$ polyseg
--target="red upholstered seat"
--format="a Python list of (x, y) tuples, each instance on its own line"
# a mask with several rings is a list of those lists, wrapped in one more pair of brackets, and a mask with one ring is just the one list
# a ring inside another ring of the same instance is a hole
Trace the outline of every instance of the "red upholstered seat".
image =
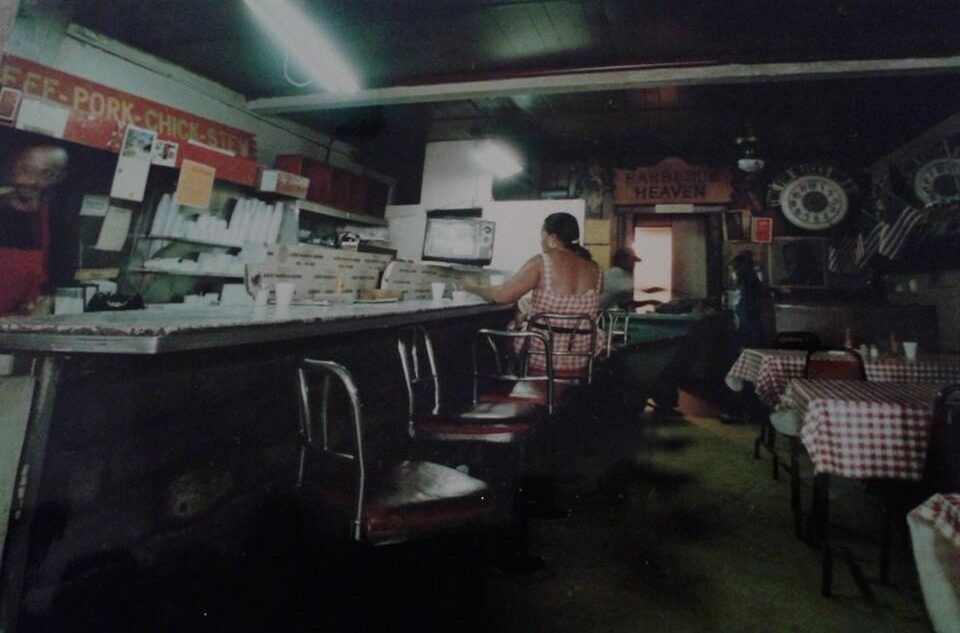
[(381, 544), (421, 538), (435, 534), (484, 524), (495, 512), (494, 496), (485, 482), (443, 465), (421, 461), (368, 461), (364, 440), (362, 406), (351, 374), (342, 366), (332, 362), (306, 359), (299, 367), (301, 447), (298, 483), (311, 505), (317, 505), (320, 522), (332, 533), (371, 544)]
[[(451, 468), (430, 462), (416, 461), (404, 461), (390, 466), (371, 475), (366, 482), (364, 509), (360, 526), (360, 540), (375, 544), (383, 544), (419, 539), (439, 532), (459, 529), (485, 522), (494, 507), (488, 484)], [(326, 483), (322, 480), (307, 487), (323, 506), (323, 523), (333, 528), (343, 530), (350, 525), (355, 509), (355, 498), (348, 486), (344, 487), (338, 479)]]

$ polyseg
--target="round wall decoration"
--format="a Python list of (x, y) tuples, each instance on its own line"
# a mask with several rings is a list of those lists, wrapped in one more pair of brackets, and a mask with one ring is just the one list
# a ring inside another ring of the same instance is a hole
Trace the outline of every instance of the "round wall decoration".
[(841, 171), (829, 165), (809, 164), (790, 168), (779, 175), (771, 184), (767, 194), (767, 207), (779, 206), (786, 219), (794, 225), (807, 230), (823, 230), (839, 224), (846, 216), (851, 205), (851, 200), (859, 192), (855, 181)]
[(917, 198), (925, 204), (933, 204), (949, 202), (960, 200), (960, 159), (952, 158), (939, 158), (925, 163), (918, 168), (914, 175), (913, 182), (914, 192)]

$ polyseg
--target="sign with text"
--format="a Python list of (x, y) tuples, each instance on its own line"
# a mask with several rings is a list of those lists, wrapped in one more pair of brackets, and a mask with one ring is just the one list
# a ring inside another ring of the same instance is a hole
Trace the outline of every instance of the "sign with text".
[(681, 159), (672, 157), (665, 159), (656, 165), (648, 167), (641, 167), (634, 170), (616, 170), (615, 179), (615, 203), (619, 205), (646, 205), (688, 203), (722, 203), (729, 202), (731, 194), (730, 175), (728, 170), (694, 165), (690, 165)]
[[(3, 58), (0, 68), (0, 86), (21, 90), (23, 94), (45, 99), (83, 114), (88, 119), (110, 122), (114, 130), (130, 125), (154, 130), (162, 139), (181, 142), (192, 139), (214, 147), (231, 151), (241, 158), (254, 159), (256, 154), (255, 135), (251, 133), (162, 104), (39, 64), (7, 53)], [(68, 128), (64, 138), (89, 145), (104, 147), (98, 127), (79, 123)], [(97, 138), (85, 138), (93, 133)]]

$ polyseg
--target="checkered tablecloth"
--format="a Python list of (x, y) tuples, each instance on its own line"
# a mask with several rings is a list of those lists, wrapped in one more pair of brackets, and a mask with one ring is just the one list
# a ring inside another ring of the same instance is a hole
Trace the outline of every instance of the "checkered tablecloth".
[[(743, 381), (753, 383), (758, 398), (762, 403), (772, 408), (778, 405), (790, 379), (803, 377), (807, 352), (798, 350), (744, 349), (727, 374), (727, 384), (737, 391), (739, 382)], [(864, 360), (867, 379), (873, 382), (903, 382), (945, 384), (960, 382), (960, 355), (927, 355), (911, 361), (898, 357), (882, 357)]]
[(932, 526), (935, 530), (955, 547), (960, 550), (960, 494), (936, 494), (922, 504), (911, 511), (911, 517), (925, 522)]
[(789, 408), (802, 413), (801, 437), (818, 473), (828, 473), (854, 478), (921, 479), (925, 464), (931, 419), (931, 404), (940, 386), (936, 384), (794, 379), (788, 383), (780, 404), (780, 409)]

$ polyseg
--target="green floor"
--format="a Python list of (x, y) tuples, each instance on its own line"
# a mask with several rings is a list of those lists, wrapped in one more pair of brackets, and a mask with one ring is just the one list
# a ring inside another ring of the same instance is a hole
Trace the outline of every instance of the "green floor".
[(549, 560), (548, 571), (534, 577), (491, 577), (487, 590), (491, 612), (488, 630), (535, 632), (632, 631), (676, 633), (699, 631), (791, 631), (901, 633), (930, 631), (920, 592), (904, 545), (898, 542), (889, 586), (878, 582), (878, 547), (869, 535), (875, 526), (875, 509), (858, 488), (838, 486), (832, 508), (851, 531), (840, 531), (840, 540), (853, 548), (876, 595), (872, 604), (861, 596), (844, 566), (836, 566), (833, 599), (820, 597), (820, 553), (792, 537), (787, 480), (772, 481), (769, 458), (754, 460), (751, 453), (755, 430), (745, 425), (723, 425), (687, 397), (680, 407), (698, 415), (669, 419), (648, 418), (637, 423), (598, 429), (570, 470), (576, 473), (565, 487), (564, 501), (574, 509), (569, 519), (534, 521), (532, 549)]

